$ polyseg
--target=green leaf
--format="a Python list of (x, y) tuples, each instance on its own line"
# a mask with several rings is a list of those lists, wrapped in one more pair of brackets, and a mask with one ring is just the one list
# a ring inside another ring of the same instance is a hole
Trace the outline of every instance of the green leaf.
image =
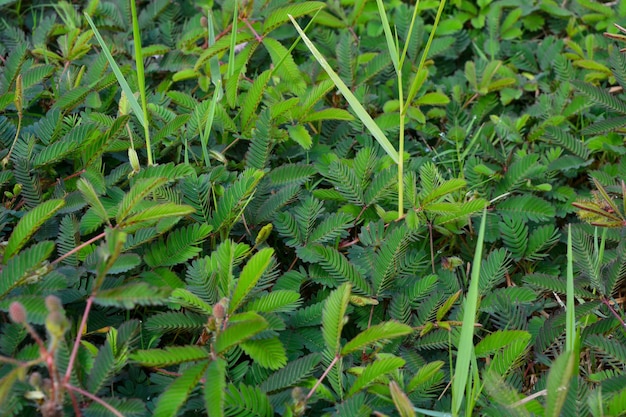
[(194, 345), (189, 345), (185, 346), (173, 346), (160, 349), (138, 350), (130, 354), (130, 360), (147, 367), (164, 367), (189, 362), (204, 360), (209, 358), (209, 352), (202, 347)]
[(115, 360), (112, 346), (108, 337), (103, 346), (99, 350), (88, 378), (87, 383), (87, 389), (94, 394), (98, 392), (115, 371), (114, 364), (115, 366)]
[(519, 339), (521, 339), (529, 341), (531, 336), (528, 332), (521, 330), (499, 330), (488, 335), (480, 342), (475, 347), (475, 353), (477, 358), (483, 358), (492, 354)]
[(7, 398), (12, 392), (13, 385), (19, 380), (25, 379), (26, 368), (21, 366), (17, 366), (12, 369), (4, 374), (0, 381), (0, 404), (5, 404)]
[(289, 21), (290, 15), (294, 17), (300, 17), (317, 11), (325, 7), (324, 2), (312, 1), (303, 2), (294, 4), (276, 10), (271, 13), (265, 18), (263, 28), (263, 35), (266, 35), (286, 22)]
[(10, 259), (7, 263), (3, 265), (0, 271), (0, 300), (4, 298), (10, 291), (16, 287), (35, 280), (41, 279), (41, 273), (47, 273), (48, 269), (46, 268), (42, 271), (37, 271), (41, 265), (52, 253), (55, 247), (54, 243), (50, 241), (43, 241), (29, 247)]
[(451, 101), (445, 94), (437, 92), (430, 92), (432, 93), (427, 93), (418, 98), (414, 103), (416, 105), (438, 105), (436, 106), (446, 105)]
[(169, 202), (155, 205), (128, 217), (118, 225), (124, 227), (138, 223), (155, 223), (165, 218), (172, 217), (177, 217), (189, 215), (195, 211), (193, 207)]
[(561, 354), (557, 359), (553, 361), (548, 375), (547, 386), (547, 395), (544, 415), (547, 417), (557, 417), (561, 415), (561, 411), (565, 402), (574, 370), (575, 361), (574, 352), (569, 350)]
[(261, 366), (273, 370), (279, 369), (286, 365), (287, 359), (285, 348), (277, 336), (272, 338), (264, 339), (254, 339), (245, 341), (239, 344), (243, 351)]
[(208, 362), (202, 362), (184, 370), (181, 376), (176, 379), (171, 385), (166, 388), (165, 392), (160, 396), (153, 414), (154, 417), (174, 417), (187, 399), (189, 395), (198, 385), (204, 372), (208, 366)]
[(125, 218), (127, 218), (129, 214), (136, 210), (137, 205), (143, 201), (145, 197), (146, 197), (163, 185), (168, 182), (168, 179), (163, 177), (154, 177), (152, 178), (142, 179), (136, 181), (128, 192), (119, 204), (117, 210), (116, 219), (118, 223), (123, 223)]
[(178, 304), (187, 309), (194, 310), (202, 314), (208, 315), (212, 315), (212, 306), (207, 303), (195, 294), (186, 289), (182, 288), (177, 288), (172, 291), (170, 296), (170, 300)]
[(346, 110), (342, 109), (334, 108), (329, 108), (313, 112), (307, 112), (300, 120), (301, 123), (306, 123), (329, 120), (337, 120), (350, 121), (354, 120), (354, 116)]
[(288, 126), (287, 128), (290, 138), (300, 145), (303, 149), (308, 150), (311, 148), (313, 142), (310, 134), (305, 126), (299, 124), (294, 126)]
[(261, 384), (260, 388), (267, 393), (273, 393), (295, 385), (307, 378), (311, 375), (321, 360), (321, 355), (318, 353), (314, 353), (289, 361), (286, 366), (272, 374)]
[(497, 205), (497, 209), (502, 213), (511, 216), (538, 222), (541, 221), (547, 221), (554, 218), (556, 211), (555, 207), (547, 201), (532, 195), (521, 195), (512, 197)]
[(372, 363), (366, 366), (354, 382), (346, 395), (351, 396), (355, 394), (372, 383), (380, 377), (401, 367), (407, 362), (403, 359), (392, 355), (384, 355), (387, 357), (378, 358)]
[(342, 330), (345, 323), (345, 316), (350, 298), (350, 294), (351, 284), (344, 283), (330, 294), (327, 298), (322, 313), (322, 332), (326, 348), (334, 356), (340, 352), (340, 342)]
[(25, 214), (14, 229), (4, 250), (4, 264), (20, 250), (40, 227), (59, 210), (65, 205), (65, 201), (61, 199), (52, 199), (40, 204)]
[(254, 315), (247, 319), (233, 322), (234, 316), (232, 317), (228, 327), (222, 332), (218, 336), (215, 343), (214, 350), (219, 354), (259, 333), (267, 328), (269, 324), (264, 318), (258, 315)]
[(344, 346), (341, 352), (342, 356), (363, 349), (367, 346), (385, 339), (391, 339), (404, 336), (411, 334), (413, 330), (412, 327), (395, 321), (388, 321), (370, 327), (357, 335)]
[(253, 116), (261, 101), (264, 92), (270, 79), (272, 74), (272, 70), (266, 70), (255, 78), (254, 82), (243, 100), (240, 114), (241, 118), (241, 124), (242, 130), (246, 131), (253, 120)]
[(290, 312), (296, 309), (301, 304), (300, 295), (298, 292), (289, 290), (274, 290), (271, 292), (267, 293), (255, 298), (251, 301), (247, 303), (245, 307), (246, 311), (265, 312)]
[(144, 260), (148, 266), (155, 268), (161, 266), (174, 266), (185, 262), (199, 254), (202, 250), (199, 246), (209, 235), (212, 229), (208, 224), (195, 223), (191, 225), (177, 229), (169, 233), (166, 241), (160, 239), (149, 246), (144, 256)]
[(228, 363), (223, 358), (217, 358), (216, 360), (211, 362), (208, 367), (205, 374), (204, 395), (205, 406), (208, 416), (209, 417), (224, 417), (224, 412), (226, 384), (226, 372)]
[(89, 204), (92, 208), (94, 213), (104, 222), (108, 221), (109, 217), (108, 213), (93, 186), (86, 178), (80, 178), (77, 182), (77, 187), (83, 197)]
[(251, 387), (240, 383), (238, 390), (234, 384), (230, 384), (226, 391), (226, 398), (225, 413), (227, 416), (240, 417), (271, 417), (275, 415), (268, 397), (257, 387)]
[(112, 306), (127, 309), (132, 309), (139, 305), (161, 305), (166, 303), (170, 291), (166, 288), (155, 288), (144, 282), (138, 282), (114, 288), (99, 291), (93, 301), (101, 306)]
[(416, 417), (415, 411), (413, 405), (407, 395), (406, 395), (395, 381), (391, 381), (389, 385), (390, 389), (390, 393), (395, 406), (399, 413), (400, 417)]
[(270, 248), (263, 248), (252, 257), (244, 267), (237, 282), (237, 284), (230, 301), (229, 310), (232, 314), (243, 302), (245, 298), (251, 291), (270, 265), (274, 251)]

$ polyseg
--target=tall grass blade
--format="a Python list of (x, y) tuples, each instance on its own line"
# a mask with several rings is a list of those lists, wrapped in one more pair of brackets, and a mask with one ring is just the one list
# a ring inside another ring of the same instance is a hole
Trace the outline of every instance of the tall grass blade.
[(573, 352), (575, 348), (575, 342), (576, 338), (575, 329), (574, 281), (573, 272), (573, 259), (572, 242), (571, 225), (568, 225), (567, 257), (567, 277), (566, 288), (567, 292), (566, 297), (567, 297), (566, 304), (566, 351)]
[(470, 362), (474, 352), (473, 338), (474, 334), (474, 326), (478, 300), (478, 288), (481, 265), (486, 223), (486, 216), (487, 212), (484, 208), (473, 261), (470, 285), (465, 301), (464, 310), (463, 321), (458, 349), (458, 353), (452, 385), (452, 415), (457, 416), (461, 407), (470, 370)]
[(143, 127), (147, 126), (147, 121), (142, 110), (129, 85), (125, 79), (119, 67), (111, 54), (111, 53), (89, 15), (85, 14), (85, 17), (94, 32), (96, 38), (110, 66), (115, 75), (118, 82), (124, 92), (131, 107), (135, 115)]
[(289, 17), (301, 37), (315, 58), (338, 88), (353, 110), (362, 122), (368, 129), (385, 151), (397, 165), (399, 159), (399, 155), (384, 133), (368, 113), (351, 91), (332, 68), (323, 56), (307, 36), (292, 16)]
[(130, 3), (131, 7), (131, 11), (133, 31), (133, 36), (135, 52), (135, 56), (136, 70), (140, 95), (144, 118), (144, 122), (143, 125), (147, 151), (148, 165), (153, 165), (149, 128), (146, 90), (145, 83), (145, 78), (141, 37), (137, 15), (136, 6), (136, 0), (131, 0)]
[(377, 0), (377, 4), (380, 17), (382, 22), (388, 49), (394, 68), (397, 73), (401, 71), (398, 54), (398, 49), (394, 39), (386, 13), (384, 7), (382, 0)]

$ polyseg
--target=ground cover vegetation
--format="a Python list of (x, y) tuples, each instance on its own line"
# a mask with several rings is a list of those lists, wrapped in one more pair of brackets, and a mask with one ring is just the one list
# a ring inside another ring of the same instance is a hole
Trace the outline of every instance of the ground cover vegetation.
[(617, 416), (626, 414), (626, 331), (623, 281), (626, 274), (626, 147), (623, 142), (626, 120), (626, 34), (626, 2), (529, 0), (423, 0), (418, 2), (359, 0), (293, 1), (287, 0), (30, 2), (0, 1), (0, 147), (2, 202), (0, 209), (0, 413), (4, 416), (405, 416)]

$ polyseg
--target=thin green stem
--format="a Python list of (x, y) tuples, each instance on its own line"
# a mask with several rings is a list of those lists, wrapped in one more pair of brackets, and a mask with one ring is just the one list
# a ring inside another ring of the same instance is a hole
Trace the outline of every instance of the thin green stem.
[[(402, 218), (404, 214), (403, 200), (404, 190), (403, 174), (404, 170), (404, 146), (405, 124), (405, 113), (400, 112), (399, 140), (398, 159), (398, 219)], [(400, 67), (397, 72), (398, 82), (398, 90), (399, 102), (402, 106), (404, 96), (403, 91), (402, 70)]]
[(142, 108), (145, 122), (143, 125), (146, 144), (148, 164), (149, 166), (153, 165), (153, 161), (150, 137), (149, 129), (148, 116), (147, 99), (146, 95), (145, 78), (143, 59), (141, 40), (136, 8), (135, 0), (130, 0), (133, 29), (133, 33), (135, 53), (136, 69), (137, 76)]

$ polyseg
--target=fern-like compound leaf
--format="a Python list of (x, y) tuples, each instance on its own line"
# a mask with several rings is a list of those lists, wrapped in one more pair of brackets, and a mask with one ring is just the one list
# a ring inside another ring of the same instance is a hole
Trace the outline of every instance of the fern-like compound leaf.
[(219, 334), (215, 342), (214, 348), (217, 353), (221, 353), (242, 342), (254, 336), (267, 328), (269, 324), (265, 319), (257, 314), (248, 311), (239, 321), (236, 316), (232, 316), (227, 328)]
[(177, 377), (166, 389), (161, 395), (153, 412), (153, 417), (174, 417), (192, 392), (196, 388), (208, 366), (208, 361), (203, 361), (188, 368), (183, 371), (181, 376)]
[(289, 14), (295, 18), (313, 13), (325, 7), (324, 2), (312, 1), (305, 1), (305, 2), (289, 5), (273, 11), (265, 18), (263, 28), (263, 35), (266, 35), (284, 23), (289, 22)]
[(99, 349), (93, 364), (87, 383), (87, 387), (91, 393), (97, 393), (109, 379), (115, 371), (115, 360), (113, 348), (108, 337), (103, 346)]
[(23, 285), (30, 280), (38, 280), (40, 277), (37, 270), (40, 265), (50, 256), (55, 246), (53, 242), (49, 241), (44, 241), (33, 245), (13, 256), (3, 265), (0, 271), (0, 299), (2, 299), (14, 288), (18, 286)]
[(206, 316), (196, 314), (189, 312), (174, 312), (170, 311), (155, 314), (149, 317), (144, 324), (146, 330), (159, 334), (171, 332), (178, 332), (182, 331), (189, 332), (201, 331), (204, 327), (206, 323)]
[(603, 89), (578, 80), (571, 80), (572, 85), (595, 102), (607, 108), (622, 114), (626, 114), (626, 104), (618, 98), (610, 94), (610, 93)]
[(264, 338), (252, 339), (244, 341), (239, 345), (246, 354), (252, 358), (257, 363), (261, 366), (272, 370), (276, 370), (281, 368), (287, 364), (287, 358), (285, 348), (277, 336), (270, 338)]
[(298, 248), (297, 252), (300, 257), (309, 262), (313, 262), (317, 264), (333, 278), (341, 282), (349, 282), (353, 287), (355, 292), (362, 295), (370, 295), (371, 291), (370, 287), (360, 270), (355, 267), (343, 254), (336, 249), (328, 246), (316, 245), (308, 245), (310, 246)]
[(187, 261), (200, 253), (201, 249), (198, 247), (209, 235), (211, 231), (211, 227), (205, 224), (200, 224), (196, 223), (176, 230), (168, 234), (167, 241), (161, 239), (149, 247), (144, 257), (146, 264), (152, 267), (176, 265)]
[(188, 362), (192, 362), (204, 360), (209, 357), (209, 352), (202, 347), (195, 345), (187, 345), (183, 346), (172, 346), (161, 349), (138, 350), (130, 354), (130, 359), (135, 362), (148, 367), (164, 367)]
[(377, 359), (372, 363), (366, 366), (351, 386), (347, 394), (349, 396), (353, 395), (374, 382), (378, 378), (401, 367), (406, 363), (404, 359), (391, 355), (385, 356)]
[(10, 237), (4, 250), (4, 264), (21, 249), (38, 229), (59, 210), (65, 205), (65, 201), (61, 199), (53, 199), (42, 203), (24, 215), (18, 223)]
[(268, 398), (258, 387), (254, 387), (241, 384), (238, 387), (231, 383), (226, 390), (225, 409), (225, 416), (230, 417), (273, 417), (274, 411)]
[(295, 291), (285, 290), (273, 290), (272, 292), (266, 293), (253, 299), (253, 300), (247, 303), (245, 307), (246, 311), (267, 312), (290, 312), (295, 310), (299, 306), (301, 302), (299, 293)]
[(99, 291), (93, 302), (103, 306), (112, 306), (120, 308), (131, 309), (139, 305), (161, 305), (166, 303), (169, 293), (168, 289), (162, 287), (158, 288), (153, 287), (144, 282), (139, 282)]
[(224, 417), (224, 411), (226, 391), (226, 373), (228, 364), (223, 358), (218, 358), (210, 363), (206, 369), (204, 389), (204, 397), (206, 410), (209, 417)]
[(413, 329), (408, 325), (393, 321), (389, 321), (374, 325), (360, 333), (347, 343), (344, 346), (341, 352), (344, 356), (350, 353), (363, 349), (367, 346), (378, 342), (408, 335), (412, 333)]
[(526, 252), (528, 244), (528, 226), (524, 220), (519, 218), (504, 217), (499, 224), (499, 228), (503, 241), (508, 249), (511, 253), (513, 258), (517, 261), (521, 260)]
[(570, 151), (574, 154), (584, 159), (588, 159), (590, 152), (588, 148), (581, 140), (576, 138), (568, 132), (565, 131), (561, 128), (554, 126), (547, 126), (545, 130), (548, 137), (553, 141), (562, 146)]
[(552, 219), (555, 215), (555, 207), (542, 198), (531, 195), (523, 195), (521, 196), (514, 196), (498, 204), (498, 210), (502, 213), (512, 217), (518, 217), (522, 219), (534, 221), (546, 221)]
[(327, 352), (333, 356), (339, 353), (340, 349), (340, 342), (342, 330), (345, 323), (344, 318), (349, 302), (351, 286), (345, 282), (336, 289), (327, 297), (322, 314), (322, 332)]
[(271, 393), (277, 392), (296, 385), (311, 375), (321, 360), (321, 355), (318, 353), (313, 353), (288, 362), (286, 366), (270, 375), (260, 386), (260, 387), (264, 392)]
[(266, 271), (270, 265), (274, 251), (270, 248), (263, 248), (254, 255), (243, 268), (234, 291), (230, 299), (229, 308), (231, 313), (237, 309), (259, 281), (261, 277)]

